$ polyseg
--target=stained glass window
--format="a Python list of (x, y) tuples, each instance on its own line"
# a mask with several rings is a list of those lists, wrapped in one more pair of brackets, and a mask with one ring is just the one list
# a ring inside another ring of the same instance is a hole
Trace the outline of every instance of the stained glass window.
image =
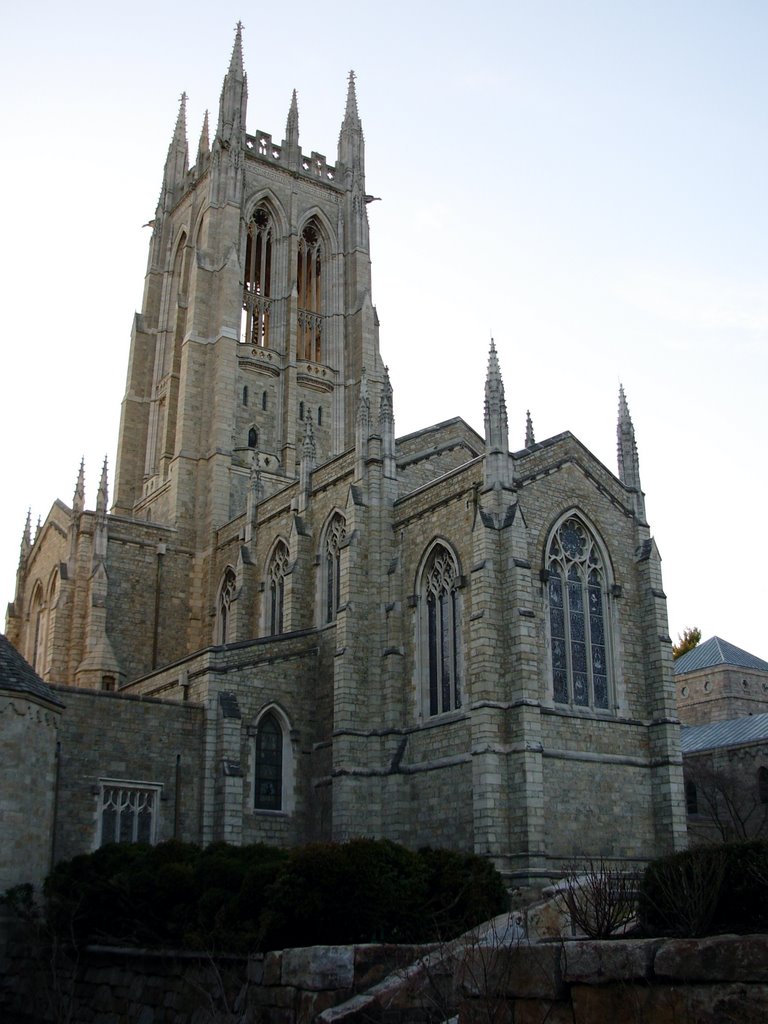
[(289, 563), (289, 552), (285, 543), (281, 541), (277, 545), (270, 560), (268, 572), (269, 606), (270, 611), (269, 620), (270, 634), (274, 636), (283, 632), (285, 578)]
[(269, 711), (261, 720), (256, 731), (255, 756), (254, 802), (255, 809), (270, 810), (280, 810), (282, 806), (282, 781), (283, 759), (282, 755), (283, 733), (276, 716)]
[(228, 566), (219, 592), (218, 613), (218, 643), (226, 644), (229, 638), (230, 616), (231, 605), (236, 593), (236, 575), (232, 568)]
[(558, 703), (605, 708), (609, 708), (609, 677), (607, 651), (604, 566), (595, 540), (579, 518), (572, 516), (560, 525), (550, 542), (547, 567), (549, 571), (548, 588), (554, 700)]
[(431, 554), (425, 568), (423, 582), (426, 616), (426, 639), (428, 671), (428, 708), (430, 716), (461, 708), (460, 651), (460, 638), (457, 588), (458, 572), (455, 560), (449, 551), (443, 545), (436, 545)]

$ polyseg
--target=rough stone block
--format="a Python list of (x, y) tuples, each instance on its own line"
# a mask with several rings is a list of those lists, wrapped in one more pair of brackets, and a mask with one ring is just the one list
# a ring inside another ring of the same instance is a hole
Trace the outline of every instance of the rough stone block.
[(733, 1021), (739, 1024), (763, 1024), (768, 1017), (768, 986), (720, 985), (681, 986), (672, 984), (647, 987), (640, 985), (617, 984), (604, 986), (574, 985), (571, 990), (574, 1024), (594, 1024), (599, 1021), (614, 1024), (710, 1024), (722, 1024)]
[(459, 964), (456, 977), (458, 992), (468, 996), (478, 996), (558, 999), (564, 990), (561, 974), (559, 943), (533, 945), (523, 944), (507, 947), (478, 945), (468, 950)]
[(697, 939), (669, 940), (663, 944), (656, 954), (653, 967), (656, 976), (683, 981), (741, 981), (768, 982), (768, 935), (735, 936), (726, 935)]
[(657, 939), (638, 940), (569, 941), (563, 944), (561, 952), (562, 979), (567, 982), (581, 982), (589, 984), (601, 984), (611, 981), (624, 981), (650, 978), (655, 951), (661, 942)]
[(312, 990), (339, 989), (351, 989), (354, 981), (354, 946), (316, 946), (283, 951), (282, 976), (282, 983)]

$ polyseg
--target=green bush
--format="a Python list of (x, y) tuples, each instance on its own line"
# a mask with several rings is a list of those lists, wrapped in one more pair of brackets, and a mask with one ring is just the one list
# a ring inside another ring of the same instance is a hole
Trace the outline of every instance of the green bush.
[(504, 886), (493, 865), (480, 857), (428, 849), (415, 853), (387, 840), (358, 839), (342, 844), (314, 844), (288, 852), (260, 844), (240, 848), (217, 842), (204, 849), (176, 842), (157, 845), (111, 845), (57, 866), (46, 883), (47, 911), (51, 926), (65, 939), (137, 945), (170, 946), (237, 952), (319, 944), (341, 944), (376, 941), (407, 942), (449, 938), (504, 910), (508, 902)]
[(753, 840), (700, 847), (653, 861), (645, 871), (639, 894), (639, 915), (644, 928), (653, 933), (691, 936), (727, 932), (745, 933), (766, 930), (768, 926), (768, 840)]

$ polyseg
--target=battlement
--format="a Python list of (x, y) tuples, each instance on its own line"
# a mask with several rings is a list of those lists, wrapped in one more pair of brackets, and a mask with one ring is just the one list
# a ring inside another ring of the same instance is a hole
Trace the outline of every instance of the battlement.
[[(273, 164), (287, 166), (287, 153), (283, 153), (283, 147), (272, 140), (271, 134), (258, 130), (255, 135), (246, 134), (245, 146), (249, 154)], [(313, 150), (310, 156), (304, 155), (299, 147), (299, 153), (298, 165), (290, 168), (304, 173), (309, 177), (333, 184), (337, 184), (337, 167), (328, 163), (324, 155)]]

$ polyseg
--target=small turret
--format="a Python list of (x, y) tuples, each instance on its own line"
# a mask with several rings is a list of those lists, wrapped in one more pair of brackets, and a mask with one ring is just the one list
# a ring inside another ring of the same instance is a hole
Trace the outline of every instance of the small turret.
[(626, 487), (635, 492), (635, 509), (639, 519), (645, 522), (645, 514), (644, 497), (641, 486), (638, 454), (633, 424), (631, 418), (623, 387), (620, 384), (617, 435), (618, 474), (620, 480)]
[(282, 147), (284, 157), (289, 166), (293, 167), (298, 163), (299, 149), (299, 116), (296, 90), (294, 89), (292, 93), (292, 97), (287, 117), (285, 135)]
[(531, 415), (529, 409), (526, 414), (525, 448), (531, 448), (535, 443), (535, 438)]
[(84, 456), (81, 461), (72, 503), (73, 512), (77, 514), (82, 513), (84, 509)]
[(486, 443), (485, 480), (486, 487), (497, 485), (508, 487), (512, 485), (512, 474), (509, 456), (508, 433), (508, 424), (504, 388), (493, 337), (490, 344), (488, 366), (485, 387), (485, 439)]
[(188, 147), (186, 133), (186, 108), (187, 94), (182, 92), (177, 118), (164, 169), (162, 192), (160, 203), (160, 207), (167, 212), (174, 206), (184, 188), (188, 167)]

